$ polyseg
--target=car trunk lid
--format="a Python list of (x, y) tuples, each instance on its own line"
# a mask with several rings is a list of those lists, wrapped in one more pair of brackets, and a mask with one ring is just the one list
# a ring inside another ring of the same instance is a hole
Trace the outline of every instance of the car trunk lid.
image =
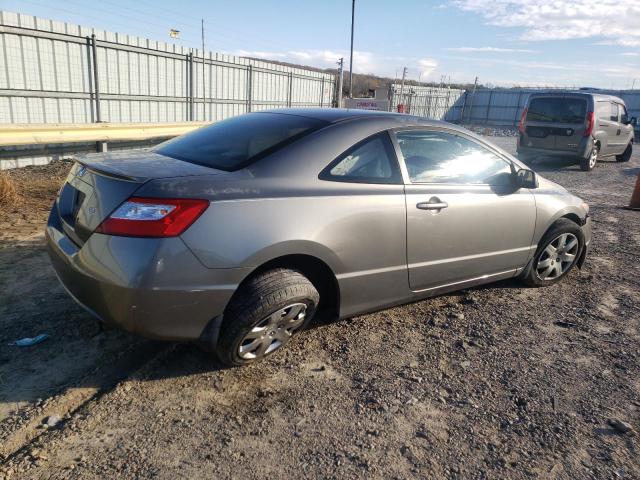
[(64, 233), (77, 244), (82, 246), (104, 219), (146, 182), (154, 179), (180, 177), (199, 175), (217, 175), (225, 172), (171, 158), (148, 151), (122, 152), (104, 154), (92, 154), (79, 158), (70, 171), (56, 201), (56, 206), (62, 222)]

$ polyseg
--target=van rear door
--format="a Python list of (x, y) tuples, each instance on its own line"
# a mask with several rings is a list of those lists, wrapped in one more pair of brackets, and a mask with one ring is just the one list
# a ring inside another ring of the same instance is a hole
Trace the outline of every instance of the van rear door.
[(588, 107), (586, 98), (580, 96), (558, 95), (550, 95), (548, 96), (535, 96), (530, 100), (527, 112), (525, 127), (526, 141), (524, 146), (528, 147), (571, 152), (577, 151), (581, 138), (586, 127), (586, 119)]

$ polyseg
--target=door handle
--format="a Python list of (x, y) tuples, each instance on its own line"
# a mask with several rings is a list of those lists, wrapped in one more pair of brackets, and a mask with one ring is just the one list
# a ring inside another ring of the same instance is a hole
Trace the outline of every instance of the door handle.
[(621, 129), (618, 129), (617, 131), (617, 135), (620, 135), (621, 133)]
[(428, 202), (422, 202), (417, 204), (416, 206), (418, 209), (425, 210), (440, 210), (448, 207), (448, 203), (437, 200), (435, 201), (434, 202), (433, 199)]

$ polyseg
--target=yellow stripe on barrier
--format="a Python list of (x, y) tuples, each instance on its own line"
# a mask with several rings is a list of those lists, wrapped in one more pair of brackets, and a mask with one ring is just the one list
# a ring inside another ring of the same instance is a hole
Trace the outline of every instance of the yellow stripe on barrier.
[(63, 143), (102, 142), (153, 139), (154, 138), (167, 138), (177, 136), (206, 125), (211, 122), (182, 122), (180, 123), (104, 123), (82, 124), (20, 124), (0, 125), (0, 146), (38, 145)]

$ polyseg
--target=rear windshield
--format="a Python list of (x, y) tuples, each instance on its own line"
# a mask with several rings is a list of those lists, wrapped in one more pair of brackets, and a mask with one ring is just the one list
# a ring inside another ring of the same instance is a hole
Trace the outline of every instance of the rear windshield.
[(301, 116), (273, 113), (252, 113), (220, 121), (158, 145), (154, 150), (160, 154), (188, 162), (223, 170), (230, 171), (238, 169), (281, 148), (285, 145), (313, 131), (325, 126), (327, 122)]
[(583, 123), (585, 120), (587, 104), (584, 99), (576, 98), (540, 97), (532, 99), (528, 108), (526, 120), (530, 121), (545, 122), (568, 123)]

